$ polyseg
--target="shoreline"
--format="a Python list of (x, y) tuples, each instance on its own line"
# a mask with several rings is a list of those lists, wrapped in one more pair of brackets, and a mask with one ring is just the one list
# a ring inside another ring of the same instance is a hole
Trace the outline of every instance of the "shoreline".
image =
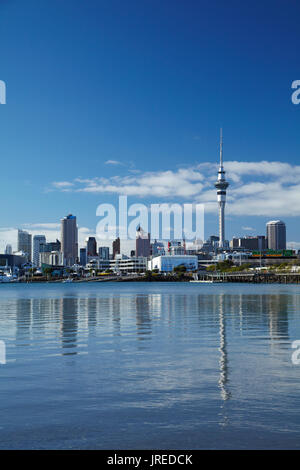
[(300, 284), (300, 274), (297, 273), (279, 274), (270, 273), (266, 274), (237, 274), (220, 273), (212, 275), (199, 275), (200, 279), (195, 281), (191, 276), (184, 276), (180, 277), (176, 276), (171, 276), (157, 275), (148, 277), (146, 276), (137, 276), (111, 277), (103, 279), (99, 278), (87, 279), (74, 279), (70, 281), (65, 278), (57, 279), (42, 279), (42, 278), (27, 280), (18, 280), (6, 282), (0, 282), (0, 284), (55, 284), (59, 283), (68, 284), (94, 283), (121, 282), (139, 282), (149, 283), (164, 282), (180, 283), (207, 284), (226, 284), (230, 283), (247, 284)]

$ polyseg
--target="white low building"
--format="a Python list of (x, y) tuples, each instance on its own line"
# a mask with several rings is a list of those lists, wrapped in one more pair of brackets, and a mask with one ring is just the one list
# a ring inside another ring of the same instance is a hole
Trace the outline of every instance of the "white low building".
[(115, 260), (110, 260), (110, 269), (111, 269), (115, 272), (120, 272), (137, 273), (146, 271), (147, 267), (147, 258), (145, 257), (131, 257), (131, 258), (120, 255), (117, 255)]
[(59, 251), (53, 251), (49, 252), (40, 252), (39, 255), (39, 265), (46, 264), (54, 266), (62, 265), (63, 264), (62, 253)]
[(198, 257), (191, 255), (171, 255), (167, 256), (159, 256), (155, 257), (148, 261), (148, 270), (157, 270), (160, 272), (173, 272), (174, 268), (181, 265), (185, 266), (187, 271), (194, 271), (198, 269)]

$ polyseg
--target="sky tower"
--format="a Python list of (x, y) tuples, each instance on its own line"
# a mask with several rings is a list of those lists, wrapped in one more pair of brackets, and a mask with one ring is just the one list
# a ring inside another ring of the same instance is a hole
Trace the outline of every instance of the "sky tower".
[(222, 248), (224, 247), (225, 233), (225, 212), (226, 194), (226, 190), (229, 185), (225, 178), (225, 172), (223, 166), (223, 146), (222, 127), (220, 133), (220, 164), (218, 174), (218, 179), (214, 186), (217, 188), (217, 197), (219, 209), (219, 247)]

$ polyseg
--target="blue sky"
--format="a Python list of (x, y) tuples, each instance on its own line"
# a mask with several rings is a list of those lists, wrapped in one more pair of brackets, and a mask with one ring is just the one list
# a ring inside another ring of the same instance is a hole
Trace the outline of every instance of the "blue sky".
[[(97, 205), (104, 202), (117, 203), (118, 194), (130, 194), (129, 202), (206, 202), (205, 236), (217, 232), (216, 205), (212, 191), (218, 152), (219, 128), (223, 126), (225, 168), (229, 181), (226, 236), (265, 233), (265, 222), (278, 217), (286, 221), (288, 240), (299, 244), (300, 188), (300, 106), (291, 102), (291, 83), (300, 78), (300, 62), (299, 1), (275, 1), (251, 2), (231, 1), (127, 0), (81, 0), (2, 0), (0, 4), (1, 78), (7, 85), (7, 105), (0, 105), (1, 138), (0, 145), (2, 179), (1, 200), (0, 251), (18, 227), (27, 228), (34, 233), (46, 233), (48, 240), (56, 237), (60, 218), (71, 212), (77, 215), (82, 237), (94, 232), (98, 220), (95, 214)], [(141, 181), (152, 182), (141, 199)]]

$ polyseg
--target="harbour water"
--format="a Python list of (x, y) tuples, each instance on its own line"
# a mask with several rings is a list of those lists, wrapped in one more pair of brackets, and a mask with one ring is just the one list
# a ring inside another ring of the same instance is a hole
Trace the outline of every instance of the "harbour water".
[(0, 364), (0, 449), (245, 449), (300, 448), (300, 366), (292, 363), (292, 342), (300, 338), (300, 289), (299, 285), (151, 283), (111, 283), (50, 284), (0, 284), (0, 339), (6, 343), (6, 364)]

